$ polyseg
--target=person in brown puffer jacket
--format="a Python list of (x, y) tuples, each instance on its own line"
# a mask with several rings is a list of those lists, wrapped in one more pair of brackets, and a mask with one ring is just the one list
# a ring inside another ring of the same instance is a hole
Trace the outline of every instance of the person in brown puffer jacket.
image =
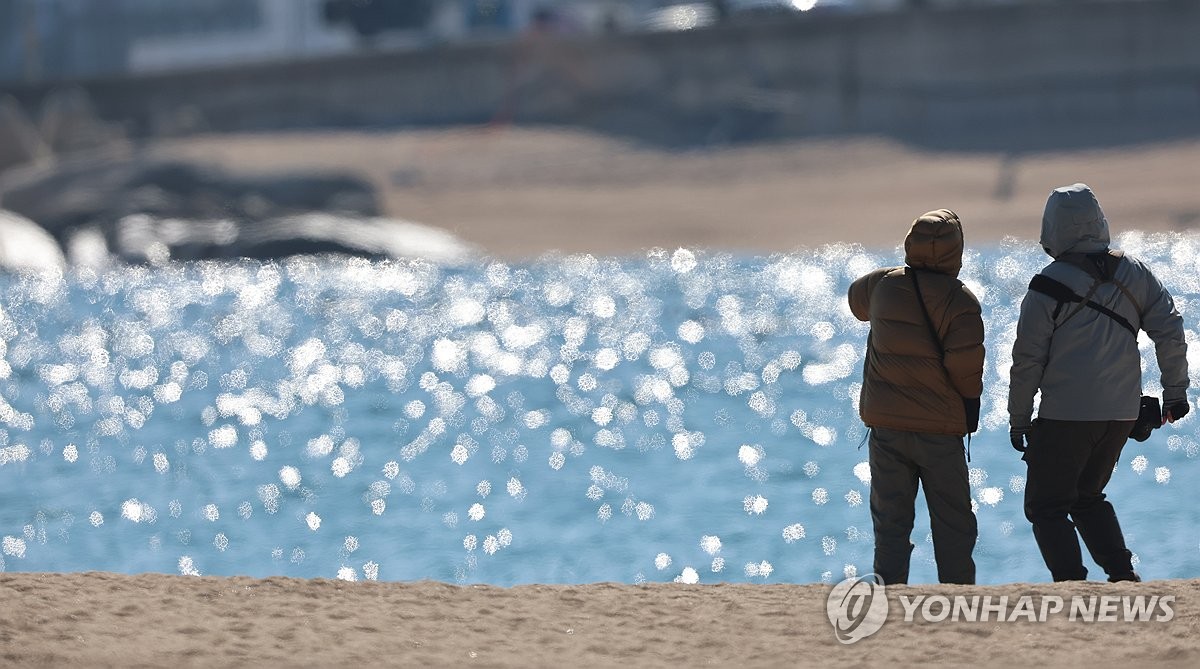
[(910, 538), (915, 518), (914, 503), (919, 484), (924, 487), (929, 510), (939, 582), (974, 584), (976, 571), (972, 556), (978, 528), (972, 509), (962, 437), (977, 430), (984, 358), (984, 331), (978, 299), (956, 278), (961, 268), (963, 240), (961, 222), (953, 211), (943, 209), (926, 213), (914, 221), (905, 241), (906, 266), (876, 270), (854, 281), (848, 292), (849, 307), (858, 320), (870, 322), (859, 416), (870, 429), (871, 512), (875, 537), (874, 571), (888, 584), (907, 583), (912, 545)]

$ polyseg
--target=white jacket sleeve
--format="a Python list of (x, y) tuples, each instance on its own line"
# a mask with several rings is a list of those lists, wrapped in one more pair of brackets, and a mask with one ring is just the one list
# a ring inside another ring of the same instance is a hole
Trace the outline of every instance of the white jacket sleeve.
[(1186, 394), (1189, 384), (1187, 349), (1182, 318), (1175, 306), (1171, 295), (1149, 269), (1142, 265), (1143, 270), (1144, 292), (1146, 299), (1144, 303), (1141, 327), (1154, 343), (1158, 365), (1160, 370), (1164, 404), (1186, 400)]
[(1010, 370), (1008, 409), (1011, 427), (1027, 427), (1032, 423), (1033, 401), (1039, 388), (1048, 358), (1051, 340), (1054, 330), (1053, 310), (1057, 302), (1048, 297), (1030, 290), (1022, 302), (1012, 354), (1013, 361)]

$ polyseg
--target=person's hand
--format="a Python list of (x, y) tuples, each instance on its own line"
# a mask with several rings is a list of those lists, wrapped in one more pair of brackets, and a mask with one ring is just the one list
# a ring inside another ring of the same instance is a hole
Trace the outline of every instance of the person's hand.
[(1013, 447), (1017, 452), (1025, 453), (1027, 449), (1027, 435), (1032, 430), (1031, 426), (1016, 426), (1010, 427), (1010, 440)]
[(1168, 403), (1164, 408), (1163, 413), (1163, 418), (1164, 422), (1172, 423), (1186, 416), (1190, 411), (1190, 404), (1186, 399)]

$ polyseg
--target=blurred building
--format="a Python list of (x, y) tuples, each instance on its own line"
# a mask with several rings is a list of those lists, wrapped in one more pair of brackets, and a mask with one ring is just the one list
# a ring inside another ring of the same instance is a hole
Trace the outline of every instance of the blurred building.
[(809, 12), (862, 12), (921, 6), (1012, 3), (1021, 0), (0, 0), (0, 82), (69, 80), (127, 73), (140, 73), (312, 57), (367, 48), (415, 48), (447, 42), (511, 37), (534, 27), (568, 35), (655, 30), (687, 30), (729, 20), (776, 20)]
[[(1132, 141), (1195, 134), (1198, 96), (1200, 4), (1193, 0), (918, 0), (809, 0), (665, 0), (47, 0), (2, 0), (0, 105), (19, 127), (37, 125), (51, 148), (95, 143), (75, 138), (111, 135), (110, 126), (136, 138), (301, 128), (548, 125), (582, 127), (676, 147), (840, 134), (887, 134), (941, 146), (985, 146), (1013, 152), (1016, 145), (1086, 145), (1097, 134)], [(59, 128), (100, 128), (99, 132), (67, 132)], [(600, 38), (604, 32), (646, 32)], [(166, 72), (169, 76), (124, 76)]]
[[(57, 81), (310, 58), (359, 50), (415, 49), (448, 43), (505, 40), (535, 29), (565, 37), (624, 32), (679, 31), (701, 28), (723, 22), (740, 23), (799, 20), (814, 15), (1010, 5), (1112, 5), (1112, 0), (0, 0), (0, 83)], [(1151, 0), (1121, 0), (1121, 4), (1140, 4)]]

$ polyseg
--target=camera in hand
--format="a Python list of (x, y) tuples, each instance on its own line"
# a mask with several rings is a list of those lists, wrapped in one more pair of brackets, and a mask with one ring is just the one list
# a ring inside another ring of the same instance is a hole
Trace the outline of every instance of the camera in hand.
[(1159, 398), (1151, 396), (1142, 396), (1139, 415), (1129, 436), (1136, 441), (1143, 442), (1147, 440), (1153, 431), (1162, 425), (1162, 413)]

